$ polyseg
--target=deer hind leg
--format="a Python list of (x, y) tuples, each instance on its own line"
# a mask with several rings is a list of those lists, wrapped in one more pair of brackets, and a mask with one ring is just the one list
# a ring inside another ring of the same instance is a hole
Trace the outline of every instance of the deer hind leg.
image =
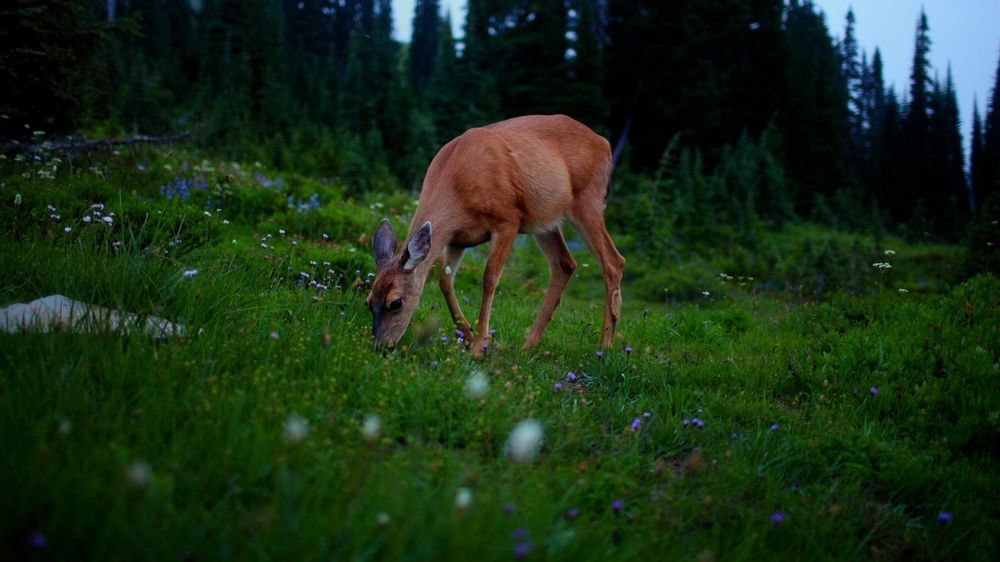
[(603, 189), (600, 197), (578, 198), (570, 214), (571, 221), (578, 230), (591, 251), (600, 263), (605, 283), (605, 310), (601, 341), (601, 347), (607, 348), (613, 345), (615, 332), (620, 313), (622, 299), (621, 294), (621, 282), (625, 261), (624, 257), (618, 252), (605, 226), (603, 214)]
[(473, 358), (480, 358), (485, 351), (484, 347), (489, 337), (489, 325), (491, 309), (494, 295), (504, 266), (511, 252), (517, 232), (516, 227), (503, 230), (495, 231), (491, 235), (492, 240), (485, 268), (483, 279), (483, 296), (477, 326), (477, 332), (471, 344)]
[(471, 326), (461, 310), (454, 288), (454, 280), (464, 252), (464, 248), (448, 246), (442, 257), (439, 281), (439, 286), (446, 300), (450, 313), (457, 328), (461, 330), (466, 338), (471, 337)]
[(577, 265), (565, 243), (561, 230), (557, 228), (551, 232), (535, 235), (535, 240), (548, 261), (550, 280), (542, 305), (523, 345), (522, 349), (527, 349), (537, 344), (540, 340), (550, 320), (555, 309), (560, 303), (562, 293), (570, 280)]

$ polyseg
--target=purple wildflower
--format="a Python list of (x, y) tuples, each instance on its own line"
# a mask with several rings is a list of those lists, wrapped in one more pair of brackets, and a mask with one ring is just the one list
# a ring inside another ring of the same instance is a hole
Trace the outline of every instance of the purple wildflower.
[(641, 426), (642, 422), (640, 418), (635, 418), (632, 422), (630, 426), (630, 431), (634, 432), (638, 431)]
[(771, 515), (770, 520), (772, 524), (777, 525), (783, 523), (784, 519), (784, 514), (780, 511), (776, 511)]
[(624, 351), (625, 351), (626, 354), (630, 354), (633, 352), (633, 348), (630, 346), (626, 346)]
[(455, 331), (455, 335), (457, 338), (461, 338), (464, 337), (464, 332), (460, 329), (456, 329)]
[(611, 504), (611, 508), (614, 513), (620, 513), (623, 507), (623, 501), (619, 499), (618, 500), (614, 500)]
[(770, 431), (773, 432), (778, 430), (780, 426), (776, 423), (775, 423), (770, 426)]
[(462, 336), (458, 336), (456, 339), (456, 343), (461, 344), (465, 343), (464, 342), (464, 338)]
[(561, 382), (556, 382), (554, 385), (554, 390), (557, 391), (557, 392), (562, 390), (563, 388), (563, 386)]
[(443, 343), (447, 343), (449, 340), (448, 336), (444, 336), (444, 335), (440, 337), (440, 341)]
[(512, 502), (508, 502), (504, 504), (503, 504), (502, 508), (505, 513), (507, 514), (511, 514), (515, 512), (516, 510), (516, 505)]
[(103, 216), (101, 220), (106, 224), (110, 224), (109, 225), (113, 223), (113, 218), (110, 216)]
[(687, 419), (683, 419), (682, 421), (682, 425), (683, 427), (687, 427), (691, 424), (691, 420)]
[(642, 417), (646, 419), (650, 419), (651, 417), (651, 412), (647, 411), (645, 411), (644, 413), (643, 411)]
[(564, 515), (567, 520), (572, 521), (579, 517), (580, 512), (578, 508), (570, 508), (565, 511)]
[(526, 558), (530, 553), (534, 547), (533, 543), (529, 541), (525, 541), (517, 544), (514, 548), (513, 553), (516, 559), (520, 560)]
[(879, 392), (878, 391), (877, 387), (873, 386), (869, 389), (870, 394), (874, 396), (875, 395)]
[(595, 356), (600, 359), (601, 358), (603, 357), (603, 352), (602, 350), (598, 350), (595, 352)]
[(575, 382), (577, 380), (577, 376), (574, 372), (570, 371), (568, 371), (565, 376), (567, 381), (571, 383)]
[(691, 420), (691, 422), (696, 428), (700, 429), (704, 428), (705, 424), (704, 421), (699, 418), (696, 417)]
[(517, 528), (511, 533), (511, 537), (515, 540), (521, 542), (525, 541), (530, 536), (527, 530), (523, 528)]
[(940, 511), (937, 516), (938, 522), (943, 523), (947, 523), (952, 520), (953, 516), (951, 512), (944, 511)]
[(31, 548), (36, 549), (42, 549), (47, 546), (47, 542), (46, 538), (43, 533), (36, 531), (29, 535), (28, 540), (28, 544)]

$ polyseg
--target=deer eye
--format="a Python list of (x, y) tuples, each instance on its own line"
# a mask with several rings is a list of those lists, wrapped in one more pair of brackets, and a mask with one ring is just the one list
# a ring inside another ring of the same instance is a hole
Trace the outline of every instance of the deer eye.
[(396, 299), (389, 304), (388, 310), (391, 312), (395, 312), (400, 310), (403, 304), (402, 299)]

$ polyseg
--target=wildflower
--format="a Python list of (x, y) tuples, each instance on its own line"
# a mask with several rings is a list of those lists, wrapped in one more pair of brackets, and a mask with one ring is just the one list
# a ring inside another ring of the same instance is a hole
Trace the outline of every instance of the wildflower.
[(598, 350), (595, 352), (595, 356), (599, 359), (603, 357), (603, 352), (602, 350)]
[(516, 559), (521, 560), (528, 556), (534, 547), (533, 543), (529, 541), (525, 541), (517, 544), (514, 549), (513, 553)]
[(308, 436), (309, 430), (309, 424), (307, 420), (297, 414), (291, 414), (285, 421), (283, 425), (283, 434), (287, 442), (295, 444), (301, 442)]
[(68, 233), (72, 231), (72, 227), (68, 226), (67, 226), (63, 228), (64, 232)]
[(624, 350), (626, 354), (630, 354), (633, 352), (633, 348), (630, 346), (626, 346)]
[(772, 524), (777, 525), (783, 523), (784, 519), (784, 514), (780, 511), (776, 511), (771, 515), (770, 520)]
[(569, 508), (564, 512), (564, 516), (567, 520), (572, 521), (578, 518), (580, 512), (578, 508)]
[(376, 523), (382, 526), (389, 524), (390, 520), (390, 516), (384, 512), (380, 512), (376, 514)]
[(83, 222), (88, 223), (89, 223), (92, 221), (92, 217), (88, 215), (82, 218)]
[(279, 229), (278, 232), (279, 235), (284, 236), (286, 233), (287, 232), (283, 229)]
[(909, 292), (907, 289), (903, 288), (899, 288), (898, 291), (901, 294), (905, 294)]
[(770, 426), (770, 431), (773, 432), (778, 430), (780, 426), (776, 423), (775, 423)]
[(183, 271), (183, 276), (186, 278), (193, 278), (198, 273), (198, 269), (189, 269)]
[(367, 414), (363, 421), (361, 431), (364, 438), (369, 441), (374, 441), (378, 439), (381, 428), (381, 421), (378, 415), (374, 414)]
[(876, 262), (872, 264), (872, 266), (880, 270), (884, 271), (890, 269), (892, 267), (890, 263), (886, 262)]
[(515, 540), (519, 541), (523, 541), (527, 539), (529, 535), (527, 530), (523, 528), (517, 528), (511, 533), (511, 537)]
[(704, 421), (697, 417), (696, 417), (691, 420), (691, 422), (696, 428), (700, 429), (704, 428), (705, 424)]
[(879, 392), (878, 391), (877, 387), (873, 386), (869, 389), (870, 394), (874, 396), (875, 395)]
[(554, 385), (554, 390), (557, 392), (561, 391), (563, 388), (563, 384), (560, 382), (556, 382)]
[(710, 296), (710, 292), (708, 291), (702, 291), (703, 296), (707, 297)]
[(884, 255), (889, 256), (895, 255), (896, 253), (894, 250), (888, 249), (884, 251)]
[(329, 235), (326, 233), (322, 233), (322, 238), (325, 242), (326, 241), (329, 239)]
[(944, 511), (940, 511), (937, 516), (938, 522), (943, 523), (947, 523), (952, 520), (953, 516), (951, 512)]
[(277, 331), (271, 331), (269, 335), (270, 339), (277, 341), (279, 338), (280, 337)]
[(630, 429), (633, 433), (634, 432), (638, 431), (641, 426), (642, 422), (640, 418), (636, 417), (638, 418), (634, 418), (634, 419), (630, 425)]
[(516, 506), (515, 504), (511, 502), (506, 502), (502, 507), (503, 511), (507, 514), (513, 514), (516, 510)]
[(128, 484), (136, 488), (145, 488), (150, 482), (152, 475), (152, 471), (150, 465), (146, 462), (142, 460), (132, 462), (127, 468), (125, 475)]
[(448, 337), (443, 335), (443, 336), (440, 337), (440, 340), (442, 343), (446, 343), (450, 340), (449, 339)]
[(466, 397), (473, 400), (482, 398), (487, 393), (489, 386), (488, 378), (481, 372), (475, 371), (466, 379), (464, 390)]
[(577, 376), (574, 372), (570, 371), (568, 371), (565, 376), (567, 381), (567, 382), (571, 383), (576, 382), (577, 378)]
[(542, 443), (543, 432), (540, 424), (535, 420), (529, 418), (518, 423), (511, 432), (506, 445), (506, 452), (508, 457), (515, 462), (530, 462), (538, 453)]
[(19, 206), (21, 205), (22, 201), (22, 196), (20, 193), (16, 193), (14, 199), (14, 205)]
[(643, 411), (642, 417), (645, 419), (650, 419), (651, 417), (651, 412), (647, 411), (645, 411), (644, 413)]
[(221, 222), (225, 225), (231, 224), (229, 223), (231, 222), (226, 219), (225, 219)]
[(105, 223), (109, 225), (113, 223), (113, 217), (109, 216), (103, 216), (101, 220)]
[(207, 217), (212, 217), (212, 213), (206, 210), (207, 211), (203, 211), (203, 215)]
[(38, 550), (43, 549), (47, 546), (47, 542), (46, 538), (43, 533), (36, 531), (29, 535), (28, 540), (28, 546), (34, 549)]
[(465, 340), (464, 339), (464, 338), (460, 336), (456, 338), (456, 343), (459, 344), (463, 344)]
[(683, 427), (687, 427), (691, 424), (691, 420), (689, 419), (683, 419), (682, 421), (682, 425)]
[(619, 499), (615, 499), (611, 504), (611, 508), (614, 513), (620, 513), (623, 507), (623, 501)]
[(472, 492), (468, 488), (462, 487), (456, 491), (454, 499), (454, 507), (460, 510), (465, 510), (472, 504)]

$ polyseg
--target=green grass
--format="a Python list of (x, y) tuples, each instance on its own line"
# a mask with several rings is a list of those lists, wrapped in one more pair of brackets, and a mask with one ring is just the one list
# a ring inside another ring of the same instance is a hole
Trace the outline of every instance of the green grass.
[[(630, 256), (628, 281), (618, 346), (595, 356), (602, 311), (600, 273), (591, 255), (575, 251), (581, 266), (539, 349), (517, 351), (545, 289), (545, 267), (534, 244), (519, 245), (500, 285), (493, 316), (497, 333), (486, 360), (476, 362), (453, 339), (443, 299), (431, 283), (401, 349), (386, 358), (372, 353), (363, 282), (372, 265), (365, 236), (387, 214), (401, 235), (411, 199), (396, 193), (336, 204), (345, 187), (289, 175), (281, 188), (264, 188), (252, 178), (252, 166), (205, 165), (208, 189), (183, 204), (158, 197), (157, 188), (200, 155), (136, 151), (112, 160), (64, 164), (52, 180), (37, 174), (43, 163), (7, 162), (0, 180), (0, 304), (53, 293), (182, 322), (190, 335), (166, 341), (112, 333), (0, 335), (1, 528), (8, 559), (157, 559), (510, 560), (524, 533), (532, 545), (528, 559), (661, 560), (993, 559), (998, 551), (1000, 419), (1000, 281), (990, 276), (959, 280), (961, 253), (950, 247), (884, 242), (898, 253), (885, 257), (867, 239), (802, 224), (764, 237), (755, 262), (740, 248), (662, 266)], [(794, 270), (803, 246), (855, 266), (850, 290), (803, 290), (817, 269)], [(505, 442), (514, 424), (529, 417), (542, 423), (545, 442), (534, 461), (520, 465), (505, 458)], [(475, 317), (483, 252), (472, 252), (457, 277), (468, 316)], [(285, 205), (286, 195), (320, 194), (322, 209), (300, 214)], [(95, 201), (116, 213), (113, 226), (86, 224), (79, 219)], [(465, 380), (476, 370), (489, 376), (489, 391), (478, 401), (465, 396)], [(326, 268), (337, 271), (327, 292), (300, 285), (302, 270), (321, 279)], [(287, 439), (285, 426), (295, 415), (308, 421), (308, 435), (299, 442)], [(376, 440), (365, 439), (360, 428), (367, 414), (379, 415), (382, 430)], [(684, 270), (685, 291), (669, 293), (676, 277), (654, 275), (658, 270)], [(460, 487), (472, 491), (471, 506), (456, 509), (454, 499)], [(884, 260), (894, 264), (884, 277), (869, 264)], [(36, 532), (46, 539), (42, 550), (28, 544)], [(706, 424), (701, 430), (681, 423), (696, 416)], [(222, 211), (203, 214), (209, 195)], [(651, 415), (633, 432), (629, 425), (645, 411)], [(62, 218), (53, 222), (45, 205), (54, 204)]]

